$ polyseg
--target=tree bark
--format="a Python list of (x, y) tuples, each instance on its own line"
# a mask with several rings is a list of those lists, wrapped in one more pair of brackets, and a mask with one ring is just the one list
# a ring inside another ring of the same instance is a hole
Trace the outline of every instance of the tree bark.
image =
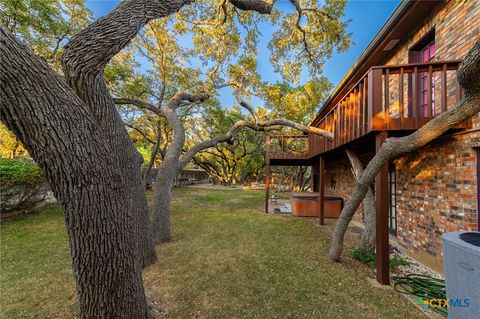
[(146, 189), (148, 176), (155, 162), (158, 152), (160, 148), (161, 140), (161, 125), (159, 121), (157, 123), (157, 133), (155, 143), (150, 155), (150, 159), (148, 164), (143, 173), (142, 179), (143, 181), (143, 188)]
[[(373, 251), (375, 248), (375, 240), (376, 230), (375, 226), (376, 220), (375, 221), (376, 206), (375, 197), (371, 186), (370, 186), (363, 200), (364, 218), (364, 231), (361, 238), (361, 247), (368, 251)], [(351, 164), (353, 173), (356, 181), (359, 179), (363, 172), (363, 166), (357, 154), (352, 150), (346, 149), (346, 153), (348, 157)]]
[(0, 74), (1, 120), (13, 131), (45, 173), (46, 177), (63, 209), (72, 259), (72, 265), (79, 301), (81, 318), (152, 318), (144, 294), (140, 267), (135, 257), (135, 248), (131, 240), (133, 235), (132, 216), (128, 208), (128, 191), (123, 182), (122, 173), (103, 132), (88, 108), (68, 86), (39, 58), (23, 45), (6, 28), (0, 27)]
[(144, 267), (154, 263), (156, 259), (152, 234), (152, 230), (141, 172), (142, 158), (134, 146), (122, 121), (103, 79), (103, 69), (113, 56), (126, 46), (139, 31), (143, 27), (152, 19), (167, 16), (176, 12), (184, 5), (184, 1), (130, 1), (123, 2), (110, 13), (95, 22), (74, 37), (66, 47), (62, 61), (63, 69), (67, 82), (76, 92), (81, 99), (87, 104), (97, 120), (101, 129), (109, 142), (125, 177), (125, 183), (128, 189), (129, 209), (133, 212), (134, 218), (135, 234), (134, 239), (137, 245), (137, 253), (140, 264)]
[(344, 236), (351, 218), (365, 196), (371, 184), (382, 167), (391, 160), (401, 155), (412, 151), (424, 146), (450, 129), (462, 123), (480, 112), (480, 38), (468, 53), (458, 69), (457, 77), (459, 84), (464, 88), (464, 97), (457, 105), (438, 115), (412, 134), (399, 138), (387, 138), (373, 158), (368, 164), (360, 178), (356, 183), (353, 193), (341, 212), (341, 216), (336, 225), (329, 254), (330, 258), (335, 261), (339, 261), (342, 253)]
[(169, 124), (173, 131), (174, 136), (172, 141), (168, 148), (162, 163), (157, 173), (154, 191), (153, 216), (153, 227), (154, 241), (156, 244), (171, 241), (170, 217), (171, 193), (178, 168), (178, 164), (179, 158), (185, 143), (185, 131), (183, 125), (175, 111), (175, 106), (167, 105), (164, 109), (164, 114)]

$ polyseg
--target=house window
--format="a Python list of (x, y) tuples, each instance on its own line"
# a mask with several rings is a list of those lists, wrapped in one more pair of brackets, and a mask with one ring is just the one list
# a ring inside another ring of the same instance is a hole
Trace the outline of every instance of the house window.
[(397, 214), (396, 205), (397, 201), (396, 186), (396, 175), (395, 166), (391, 164), (388, 177), (389, 193), (390, 198), (389, 211), (389, 220), (388, 218), (389, 226), (389, 230), (391, 234), (396, 235), (397, 231)]
[[(435, 61), (436, 50), (435, 39), (435, 31), (433, 28), (410, 49), (409, 60), (410, 63), (426, 63)], [(435, 114), (435, 82), (433, 78), (431, 84), (430, 90), (428, 87), (428, 72), (421, 72), (419, 75), (419, 108), (420, 116), (424, 117), (428, 117), (429, 113), (428, 106), (428, 95), (429, 89), (431, 96), (431, 113), (433, 117)]]

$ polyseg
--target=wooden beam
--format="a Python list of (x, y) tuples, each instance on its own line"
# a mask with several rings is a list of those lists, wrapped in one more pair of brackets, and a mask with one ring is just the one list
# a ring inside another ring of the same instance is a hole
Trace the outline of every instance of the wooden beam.
[(265, 158), (266, 164), (266, 175), (265, 202), (264, 209), (266, 214), (268, 214), (269, 198), (269, 189), (270, 169), (270, 137), (266, 136), (265, 148), (266, 150)]
[(427, 114), (429, 119), (431, 119), (433, 115), (432, 104), (432, 76), (433, 72), (432, 69), (432, 65), (429, 65), (428, 69), (427, 80)]
[(325, 175), (325, 158), (324, 156), (320, 156), (319, 161), (319, 169), (318, 173), (319, 178), (318, 183), (319, 199), (319, 203), (318, 207), (319, 211), (319, 223), (320, 225), (324, 225), (324, 201)]
[[(388, 164), (385, 164), (381, 169), (376, 178), (375, 186), (376, 206), (376, 278), (379, 283), (385, 285), (390, 285), (389, 264), (389, 238), (388, 221), (389, 205)], [(376, 150), (378, 151), (385, 140), (388, 136), (386, 131), (383, 131), (376, 134)]]
[(400, 125), (401, 129), (403, 129), (404, 121), (404, 84), (404, 72), (403, 68), (400, 68), (399, 79), (399, 111)]
[(418, 67), (416, 66), (415, 65), (413, 74), (412, 85), (413, 113), (415, 128), (418, 129), (419, 125), (419, 96), (420, 93), (418, 84), (419, 80)]
[(373, 69), (368, 72), (368, 131), (382, 130), (384, 121), (384, 111), (382, 105), (382, 69)]
[(447, 64), (444, 64), (442, 69), (441, 78), (441, 103), (441, 112), (445, 112), (447, 109)]

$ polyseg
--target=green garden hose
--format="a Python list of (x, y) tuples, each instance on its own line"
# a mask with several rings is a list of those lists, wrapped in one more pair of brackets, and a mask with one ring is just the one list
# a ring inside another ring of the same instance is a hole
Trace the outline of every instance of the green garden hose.
[[(422, 275), (416, 274), (411, 274), (404, 276), (393, 276), (392, 278), (395, 282), (394, 289), (400, 293), (412, 295), (422, 299), (447, 299), (446, 295), (445, 284), (444, 280)], [(432, 307), (431, 310), (440, 314), (447, 317), (447, 308), (443, 307)]]

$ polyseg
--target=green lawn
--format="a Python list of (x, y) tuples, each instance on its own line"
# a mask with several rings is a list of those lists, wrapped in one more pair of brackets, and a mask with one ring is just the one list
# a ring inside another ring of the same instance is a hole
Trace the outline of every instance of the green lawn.
[[(349, 258), (342, 264), (333, 263), (326, 258), (329, 242), (328, 235), (323, 233), (310, 221), (296, 218), (266, 215), (262, 213), (263, 194), (259, 192), (232, 190), (225, 191), (178, 188), (174, 192), (173, 215), (173, 243), (158, 246), (159, 262), (146, 270), (144, 274), (145, 285), (148, 297), (166, 308), (165, 318), (395, 318), (425, 318), (416, 307), (391, 290), (372, 287), (365, 278), (366, 268)], [(1, 318), (74, 318), (77, 311), (66, 236), (62, 216), (57, 206), (51, 205), (42, 212), (3, 223), (1, 227)]]

